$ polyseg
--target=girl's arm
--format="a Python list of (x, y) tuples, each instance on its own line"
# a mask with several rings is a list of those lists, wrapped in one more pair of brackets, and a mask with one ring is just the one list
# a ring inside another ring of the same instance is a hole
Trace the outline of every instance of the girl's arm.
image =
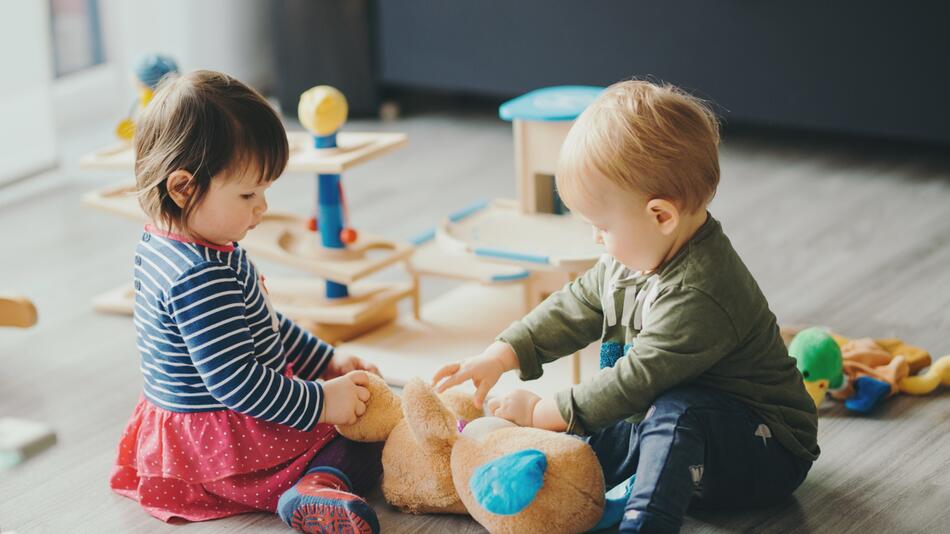
[(310, 332), (304, 329), (292, 320), (279, 312), (275, 312), (279, 320), (279, 334), (285, 350), (285, 357), (292, 366), (295, 375), (306, 380), (315, 380), (321, 376), (334, 355), (334, 347), (318, 338)]
[(309, 430), (319, 421), (324, 404), (323, 386), (316, 382), (291, 379), (257, 361), (253, 339), (246, 319), (243, 289), (231, 268), (220, 263), (202, 263), (182, 273), (170, 288), (166, 302), (167, 310), (177, 326), (194, 366), (211, 395), (229, 409), (260, 419), (290, 426), (299, 430)]

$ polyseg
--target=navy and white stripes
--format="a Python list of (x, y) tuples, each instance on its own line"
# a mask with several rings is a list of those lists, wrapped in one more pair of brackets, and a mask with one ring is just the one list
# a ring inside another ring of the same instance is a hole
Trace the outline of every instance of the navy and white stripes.
[[(316, 423), (324, 404), (322, 386), (314, 380), (322, 373), (334, 349), (271, 308), (260, 276), (241, 247), (214, 247), (180, 240), (148, 227), (137, 247), (134, 274), (135, 300), (134, 320), (144, 379), (144, 393), (150, 402), (170, 411), (187, 412), (229, 409), (257, 418), (309, 431)], [(289, 363), (299, 379), (289, 378), (283, 373)]]

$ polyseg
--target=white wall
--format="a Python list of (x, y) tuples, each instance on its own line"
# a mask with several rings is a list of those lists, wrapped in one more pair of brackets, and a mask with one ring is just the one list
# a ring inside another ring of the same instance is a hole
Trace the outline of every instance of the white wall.
[[(133, 88), (131, 66), (140, 54), (154, 52), (172, 56), (182, 70), (209, 69), (223, 71), (265, 92), (273, 87), (273, 67), (268, 0), (100, 0), (104, 46), (108, 64), (58, 81), (56, 92), (57, 123), (64, 128), (110, 117), (117, 121), (127, 113), (136, 96)], [(75, 106), (75, 102), (85, 102), (84, 106)]]
[(184, 71), (204, 68), (222, 71), (258, 88), (268, 89), (273, 73), (269, 23), (268, 0), (103, 0), (102, 8), (107, 55), (127, 69), (139, 54), (150, 52), (166, 53), (174, 57)]
[(4, 1), (0, 21), (0, 118), (0, 184), (53, 166), (56, 162), (56, 149), (53, 125), (53, 114), (51, 90), (52, 72), (50, 52), (48, 2)]

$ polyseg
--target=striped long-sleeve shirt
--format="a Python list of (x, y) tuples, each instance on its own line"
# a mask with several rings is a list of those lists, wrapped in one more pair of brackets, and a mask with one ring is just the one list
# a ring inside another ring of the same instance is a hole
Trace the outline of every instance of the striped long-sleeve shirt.
[[(222, 247), (186, 241), (148, 226), (136, 249), (134, 273), (135, 304), (134, 316), (146, 397), (153, 404), (173, 412), (196, 412), (228, 409), (260, 419), (290, 426), (300, 430), (309, 430), (317, 423), (324, 404), (322, 386), (316, 381), (333, 355), (333, 348), (271, 308), (261, 276), (240, 246)], [(289, 364), (297, 378), (287, 378), (285, 371)]]

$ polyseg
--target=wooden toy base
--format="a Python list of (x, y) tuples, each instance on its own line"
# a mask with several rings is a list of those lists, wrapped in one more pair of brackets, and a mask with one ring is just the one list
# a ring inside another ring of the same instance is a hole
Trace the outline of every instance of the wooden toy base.
[(360, 323), (351, 325), (323, 324), (301, 319), (298, 323), (321, 339), (331, 344), (336, 345), (359, 337), (395, 320), (399, 314), (398, 306), (394, 303), (377, 310), (373, 315), (366, 318)]
[(454, 254), (446, 251), (432, 239), (418, 245), (410, 260), (410, 269), (415, 273), (422, 275), (430, 275), (477, 282), (484, 284), (502, 284), (523, 283), (532, 273), (528, 270), (518, 266), (478, 261), (474, 261), (469, 254)]
[[(390, 384), (400, 386), (416, 376), (428, 381), (442, 365), (480, 354), (503, 329), (523, 316), (524, 288), (518, 285), (492, 286), (465, 284), (424, 305), (420, 320), (403, 317), (366, 335), (340, 345), (341, 349), (370, 360), (380, 368), (382, 374)], [(599, 358), (595, 348), (591, 347), (573, 356), (569, 356), (545, 366), (544, 375), (536, 381), (521, 382), (515, 372), (505, 374), (493, 390), (493, 394), (500, 394), (519, 388), (529, 389), (543, 395), (550, 395), (567, 387), (574, 381), (576, 371), (579, 377), (590, 376), (599, 369)]]
[(322, 278), (344, 284), (350, 284), (398, 262), (406, 260), (414, 251), (411, 245), (390, 241), (366, 232), (359, 232), (359, 238), (344, 250), (337, 251), (320, 246), (318, 233), (310, 231), (307, 227), (307, 218), (290, 214), (266, 214), (263, 221), (245, 237), (241, 244), (256, 257), (263, 257), (316, 275)]
[(320, 324), (347, 326), (357, 326), (372, 321), (384, 311), (394, 307), (398, 301), (408, 297), (417, 298), (416, 288), (411, 282), (389, 283), (365, 281), (350, 286), (350, 296), (344, 299), (325, 299), (325, 283), (319, 280), (302, 278), (289, 279), (277, 278), (268, 280), (267, 285), (272, 302), (277, 309), (296, 320)]
[[(305, 279), (283, 279), (268, 279), (267, 284), (274, 307), (326, 341), (336, 343), (355, 338), (395, 319), (398, 314), (397, 303), (404, 298), (418, 299), (417, 287), (410, 283), (386, 283), (366, 281), (351, 286), (351, 296), (345, 299), (327, 300), (324, 296), (324, 284), (321, 280)], [(129, 283), (102, 294), (93, 300), (93, 308), (100, 313), (131, 315), (134, 307), (134, 293)]]
[(132, 315), (134, 306), (134, 292), (131, 283), (127, 283), (94, 297), (92, 301), (92, 306), (95, 311), (106, 314), (125, 315)]
[(82, 197), (83, 204), (112, 214), (135, 220), (147, 221), (147, 218), (141, 208), (136, 197), (134, 185), (123, 182), (95, 191), (86, 192)]
[[(319, 234), (307, 229), (308, 218), (292, 214), (275, 212), (266, 215), (259, 226), (248, 233), (241, 245), (256, 257), (263, 257), (316, 275), (322, 278), (345, 284), (350, 284), (408, 258), (414, 252), (411, 245), (387, 240), (366, 232), (359, 232), (359, 238), (343, 250), (326, 249), (319, 244)], [(85, 194), (82, 201), (88, 205), (107, 212), (136, 220), (147, 221), (140, 208), (132, 185), (120, 184)]]
[[(343, 172), (347, 169), (375, 158), (403, 146), (407, 143), (407, 136), (401, 133), (379, 132), (340, 132), (337, 138), (338, 148), (334, 150), (318, 150), (313, 147), (313, 136), (305, 132), (290, 132), (288, 136), (290, 155), (286, 172), (338, 174)], [(134, 167), (134, 151), (130, 142), (122, 141), (84, 156), (80, 160), (80, 167), (86, 169), (113, 170), (131, 171)]]
[(468, 255), (480, 260), (517, 265), (536, 271), (582, 272), (594, 264), (604, 251), (593, 241), (590, 227), (574, 215), (524, 214), (519, 211), (517, 203), (512, 200), (499, 199), (491, 202), (480, 209), (472, 209), (468, 214), (448, 218), (436, 228), (436, 241), (448, 251)]

